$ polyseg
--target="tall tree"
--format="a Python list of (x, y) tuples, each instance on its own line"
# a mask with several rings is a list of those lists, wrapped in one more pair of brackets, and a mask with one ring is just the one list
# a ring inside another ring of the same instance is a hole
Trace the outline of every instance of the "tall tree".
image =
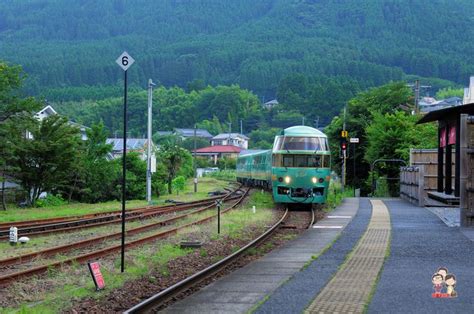
[(192, 169), (192, 158), (190, 153), (185, 149), (170, 141), (163, 144), (160, 148), (158, 155), (158, 162), (162, 163), (167, 171), (166, 180), (168, 187), (168, 193), (172, 195), (172, 184), (173, 180), (177, 175), (180, 168), (182, 167), (186, 169)]
[[(76, 159), (76, 151), (80, 142), (80, 134), (78, 129), (70, 125), (68, 119), (59, 115), (54, 115), (39, 121), (33, 117), (24, 115), (21, 125), (10, 120), (6, 125), (10, 135), (6, 140), (6, 145), (11, 154), (6, 161), (9, 166), (8, 172), (18, 181), (25, 191), (28, 204), (33, 206), (42, 192), (51, 192), (62, 188), (67, 182), (68, 178), (68, 174)], [(25, 136), (25, 130), (29, 132), (29, 136)]]
[(32, 110), (39, 109), (41, 104), (33, 98), (25, 98), (21, 97), (20, 90), (24, 77), (21, 67), (17, 66), (10, 66), (5, 63), (0, 61), (0, 171), (1, 175), (0, 179), (1, 183), (2, 199), (2, 209), (6, 211), (5, 188), (5, 173), (7, 170), (7, 166), (6, 159), (12, 156), (12, 152), (6, 145), (6, 139), (10, 136), (9, 131), (6, 125), (9, 120), (14, 119), (17, 126), (22, 123), (22, 119), (16, 119), (19, 115), (31, 112)]

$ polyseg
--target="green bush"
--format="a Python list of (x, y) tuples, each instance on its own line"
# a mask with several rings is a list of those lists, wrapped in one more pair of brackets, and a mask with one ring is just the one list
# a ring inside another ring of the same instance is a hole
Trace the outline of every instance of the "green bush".
[(58, 193), (58, 195), (48, 194), (46, 198), (42, 199), (39, 199), (36, 203), (36, 207), (43, 208), (41, 207), (46, 207), (59, 206), (63, 205), (67, 203)]
[(223, 180), (235, 181), (236, 179), (236, 171), (234, 170), (221, 170), (219, 171), (206, 174), (204, 175), (207, 177), (211, 177), (216, 179)]

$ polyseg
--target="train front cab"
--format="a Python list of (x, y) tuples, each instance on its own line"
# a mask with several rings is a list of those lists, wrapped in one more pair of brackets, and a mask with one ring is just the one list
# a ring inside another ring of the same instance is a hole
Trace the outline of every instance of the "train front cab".
[(313, 203), (322, 204), (326, 202), (330, 180), (330, 153), (327, 146), (327, 139), (324, 137), (291, 137), (285, 136), (276, 139), (273, 151), (272, 162), (272, 187), (273, 197), (276, 203)]

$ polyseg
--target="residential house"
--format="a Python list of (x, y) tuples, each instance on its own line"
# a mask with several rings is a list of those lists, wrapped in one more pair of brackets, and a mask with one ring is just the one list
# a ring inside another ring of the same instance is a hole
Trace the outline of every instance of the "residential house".
[(263, 102), (262, 106), (267, 109), (271, 109), (275, 106), (279, 104), (279, 102), (275, 99), (272, 100), (264, 103)]
[(462, 105), (462, 99), (458, 97), (450, 97), (450, 98), (439, 100), (432, 101), (431, 103), (419, 102), (419, 107), (421, 112), (429, 112), (446, 108), (451, 107)]
[(243, 148), (235, 146), (229, 145), (214, 145), (216, 146), (211, 146), (193, 150), (193, 155), (198, 156), (205, 157), (211, 159), (216, 166), (217, 160), (221, 158), (237, 158), (240, 153), (243, 149)]
[[(53, 115), (56, 115), (57, 113), (51, 105), (48, 105), (34, 115), (34, 117), (41, 121), (46, 118)], [(82, 140), (87, 140), (87, 135), (86, 130), (89, 129), (85, 126), (77, 123), (73, 121), (70, 121), (69, 124), (76, 127), (80, 129), (81, 137)], [(28, 133), (27, 137), (31, 139), (31, 134)]]
[[(146, 160), (147, 157), (148, 139), (132, 138), (127, 138), (127, 152), (135, 152), (139, 154), (141, 160)], [(112, 149), (111, 156), (109, 156), (109, 159), (121, 158), (123, 151), (123, 138), (107, 138), (106, 143), (112, 145)], [(152, 141), (152, 164), (155, 159), (155, 155), (156, 147)]]
[(239, 147), (243, 149), (247, 149), (248, 148), (248, 144), (249, 138), (246, 136), (242, 134), (236, 133), (221, 133), (211, 139), (211, 144), (212, 146), (223, 145), (231, 145)]
[(180, 136), (183, 140), (190, 138), (192, 138), (195, 136), (198, 138), (203, 138), (209, 140), (213, 139), (213, 135), (208, 132), (207, 130), (203, 129), (197, 129), (189, 128), (191, 129), (179, 128), (175, 128), (174, 130), (176, 135)]

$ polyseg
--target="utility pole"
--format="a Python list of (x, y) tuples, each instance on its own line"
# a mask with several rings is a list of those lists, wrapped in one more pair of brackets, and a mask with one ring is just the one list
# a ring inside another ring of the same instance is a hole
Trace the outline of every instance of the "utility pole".
[(302, 124), (304, 127), (305, 123), (305, 118), (303, 115), (302, 120)]
[(230, 145), (231, 133), (231, 127), (232, 123), (230, 122), (228, 122), (229, 126), (228, 140), (227, 145)]
[[(343, 157), (342, 168), (342, 172), (341, 189), (343, 193), (346, 182), (346, 150), (343, 150)], [(343, 130), (344, 131), (346, 131), (346, 113), (347, 105), (345, 105), (344, 110)]]
[(155, 85), (150, 78), (148, 81), (148, 116), (147, 137), (148, 141), (147, 150), (147, 180), (146, 184), (147, 192), (147, 196), (146, 198), (149, 205), (151, 205), (151, 182), (152, 172), (151, 165), (152, 143), (152, 101), (153, 87)]
[(433, 86), (425, 85), (420, 85), (420, 81), (421, 80), (417, 79), (414, 84), (407, 84), (407, 86), (412, 88), (413, 90), (414, 88), (415, 100), (414, 98), (415, 108), (415, 113), (419, 113), (419, 105), (420, 95), (421, 89), (428, 89), (432, 87)]
[(317, 116), (317, 119), (313, 120), (315, 121), (315, 128), (318, 129), (319, 127), (319, 122), (320, 118), (321, 117)]
[(240, 134), (243, 134), (243, 121), (241, 118), (240, 123)]
[(198, 192), (197, 191), (197, 185), (198, 181), (197, 176), (196, 157), (196, 138), (197, 126), (195, 123), (194, 128), (194, 143), (193, 160), (194, 178), (194, 193)]

